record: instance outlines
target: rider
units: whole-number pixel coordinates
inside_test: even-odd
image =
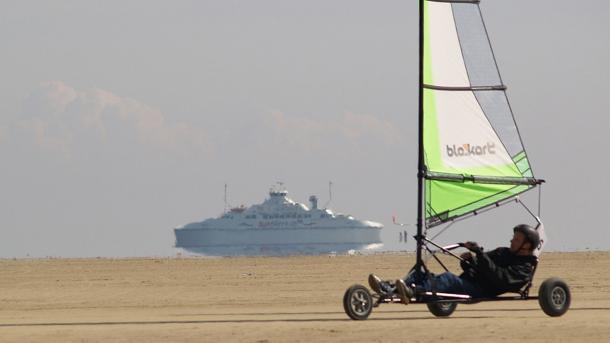
[[[462,245],[473,253],[467,252],[461,255],[463,273],[458,276],[449,272],[423,279],[423,281],[418,282],[415,273],[411,273],[404,279],[399,279],[393,284],[382,280],[374,274],[369,275],[369,284],[374,291],[383,295],[390,295],[397,293],[403,303],[407,304],[414,295],[414,286],[418,290],[470,295],[472,298],[491,297],[507,292],[518,292],[531,280],[534,269],[537,263],[537,258],[533,253],[540,243],[540,238],[537,230],[526,224],[521,224],[514,227],[514,233],[509,248],[501,247],[489,252],[483,252],[476,242],[467,242]]]

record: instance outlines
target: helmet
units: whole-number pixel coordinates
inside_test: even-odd
[[[521,224],[516,226],[515,226],[513,230],[516,234],[516,232],[521,232],[525,237],[528,242],[532,245],[532,250],[536,249],[539,246],[540,242],[540,237],[538,231],[531,226],[526,224]]]

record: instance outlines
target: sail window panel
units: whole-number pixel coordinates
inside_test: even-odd
[[[427,71],[424,82],[427,84],[449,87],[469,87],[470,85],[455,25],[452,8],[450,3],[433,2],[426,2],[425,6],[427,11],[426,22],[427,31],[425,36],[427,37],[425,57],[425,68]]]
[[[453,14],[463,58],[470,82],[471,86],[492,86],[501,85],[502,83],[493,53],[478,5],[456,3],[452,4]]]
[[[526,177],[533,177],[533,175],[528,161],[527,158],[524,158],[517,162],[516,163],[516,164],[521,173]]]

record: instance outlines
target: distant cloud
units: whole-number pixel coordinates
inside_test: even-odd
[[[179,122],[173,123],[168,122],[160,110],[126,97],[123,97],[101,89],[79,90],[69,86],[59,80],[41,83],[24,101],[22,115],[17,126],[41,148],[69,154],[75,148],[90,142],[96,146],[123,146],[128,145],[181,153],[207,153],[210,149],[208,135],[203,129],[191,127],[186,123]]]
[[[344,135],[353,142],[360,142],[365,141],[378,140],[387,145],[401,144],[404,140],[404,133],[400,132],[395,124],[389,121],[381,119],[375,116],[362,114],[357,114],[348,112],[343,115],[342,120],[338,123]]]
[[[405,142],[404,136],[393,122],[374,115],[349,112],[320,116],[289,115],[281,111],[273,111],[243,118],[251,118],[240,123],[221,125],[221,130],[209,131],[185,122],[170,122],[160,110],[130,98],[120,96],[106,90],[99,89],[79,90],[60,81],[43,82],[24,99],[20,118],[8,127],[0,128],[0,142],[9,140],[18,139],[45,151],[50,151],[67,156],[94,152],[123,153],[137,153],[148,151],[169,153],[179,156],[205,156],[209,159],[231,160],[246,156],[256,156],[262,153],[282,154],[283,158],[300,154],[350,155],[402,146]]]

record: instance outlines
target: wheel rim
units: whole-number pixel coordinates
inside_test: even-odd
[[[353,293],[352,294],[350,303],[352,311],[360,315],[367,313],[370,307],[370,302],[369,298],[366,293],[362,290],[358,290]]]
[[[446,311],[450,310],[453,304],[454,303],[446,302],[441,302],[437,304],[442,311]]]
[[[551,301],[554,307],[558,309],[563,307],[566,302],[567,296],[566,291],[561,287],[554,287],[551,293]]]

